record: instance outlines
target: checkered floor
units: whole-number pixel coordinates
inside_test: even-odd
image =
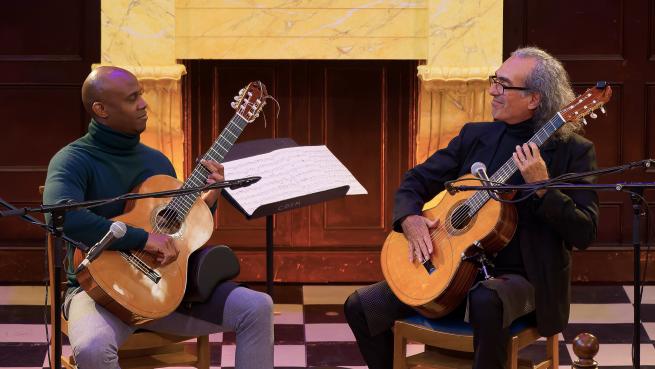
[[[304,286],[284,285],[277,286],[274,294],[275,308],[275,368],[339,367],[350,368],[366,368],[343,316],[342,302],[358,286]],[[560,358],[561,368],[570,368],[573,355],[571,341],[579,332],[589,332],[595,334],[601,343],[599,352],[596,358],[602,368],[631,368],[632,312],[632,288],[619,286],[574,286],[572,295],[573,301],[569,326],[560,336]],[[45,287],[19,286],[0,287],[0,369],[15,368],[47,368],[43,304]],[[641,358],[642,368],[655,368],[655,286],[647,286],[645,290],[642,308],[641,341]],[[212,368],[230,368],[234,366],[234,334],[214,334],[210,338],[212,348]],[[522,356],[538,356],[541,352],[538,347],[529,347],[522,351]],[[411,345],[408,351],[412,354],[423,350],[423,345]],[[64,351],[69,352],[70,348],[65,346]]]

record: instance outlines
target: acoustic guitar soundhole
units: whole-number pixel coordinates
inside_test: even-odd
[[[155,218],[155,228],[158,233],[172,235],[177,233],[180,229],[182,225],[178,212],[176,210],[165,207],[158,212]]]
[[[469,214],[471,208],[467,205],[462,205],[457,208],[452,214],[450,218],[451,225],[455,229],[460,230],[464,228],[469,224],[471,220],[471,216]]]

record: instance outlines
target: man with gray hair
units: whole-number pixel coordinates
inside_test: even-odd
[[[511,157],[519,171],[506,182],[512,184],[539,182],[568,172],[584,172],[596,168],[594,145],[579,135],[580,127],[574,123],[567,123],[540,148],[535,143],[526,143],[541,127],[574,97],[567,74],[560,62],[543,50],[531,47],[516,50],[489,79],[493,122],[465,124],[458,135],[443,149],[437,151],[423,163],[412,169],[406,174],[395,196],[393,228],[407,237],[409,260],[428,260],[434,251],[429,229],[441,226],[435,221],[422,216],[422,206],[444,189],[445,182],[467,174],[473,162],[482,161],[492,174]],[[573,245],[579,248],[587,247],[597,236],[598,200],[594,191],[564,191],[543,188],[526,200],[517,204],[518,222],[513,238],[494,258],[494,279],[478,281],[469,291],[467,300],[453,313],[470,322],[474,336],[474,368],[502,368],[506,366],[510,324],[519,317],[535,318],[538,331],[543,336],[550,336],[562,331],[568,322],[570,298],[570,251]],[[345,302],[345,314],[369,369],[391,369],[393,365],[393,323],[397,319],[416,314],[414,309],[404,304],[394,295],[385,281],[356,290]]]

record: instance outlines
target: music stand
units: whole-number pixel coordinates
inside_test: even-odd
[[[267,292],[272,298],[273,294],[274,252],[273,225],[273,215],[279,213],[286,211],[300,208],[345,196],[349,189],[349,185],[345,185],[336,188],[287,199],[259,206],[250,216],[241,206],[227,191],[222,191],[224,197],[249,220],[255,218],[266,216],[266,286]],[[298,146],[296,142],[289,138],[273,138],[269,139],[262,139],[244,142],[234,145],[225,157],[224,162],[246,158],[252,156],[264,154],[280,149],[294,147]]]

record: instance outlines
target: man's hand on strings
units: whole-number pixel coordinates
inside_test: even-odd
[[[408,241],[409,247],[409,261],[412,262],[416,259],[421,263],[429,259],[434,250],[432,240],[430,235],[430,231],[438,226],[439,222],[438,219],[432,220],[419,215],[410,215],[405,218],[401,224],[404,235]]]
[[[144,251],[154,256],[157,262],[162,266],[166,265],[176,260],[179,254],[179,250],[175,246],[172,238],[168,235],[155,233],[149,233],[148,238],[143,250]]]
[[[211,184],[224,181],[224,169],[223,165],[215,161],[211,160],[201,160],[200,162],[210,173],[207,178],[206,183]],[[202,198],[209,207],[212,207],[216,202],[220,193],[220,189],[216,189],[207,191],[202,194]]]
[[[547,168],[544,161],[541,156],[538,146],[535,143],[531,142],[530,143],[526,143],[521,146],[516,146],[516,150],[513,154],[513,160],[521,173],[526,183],[530,183],[547,180],[549,179]],[[544,188],[535,192],[540,198],[547,192]]]

